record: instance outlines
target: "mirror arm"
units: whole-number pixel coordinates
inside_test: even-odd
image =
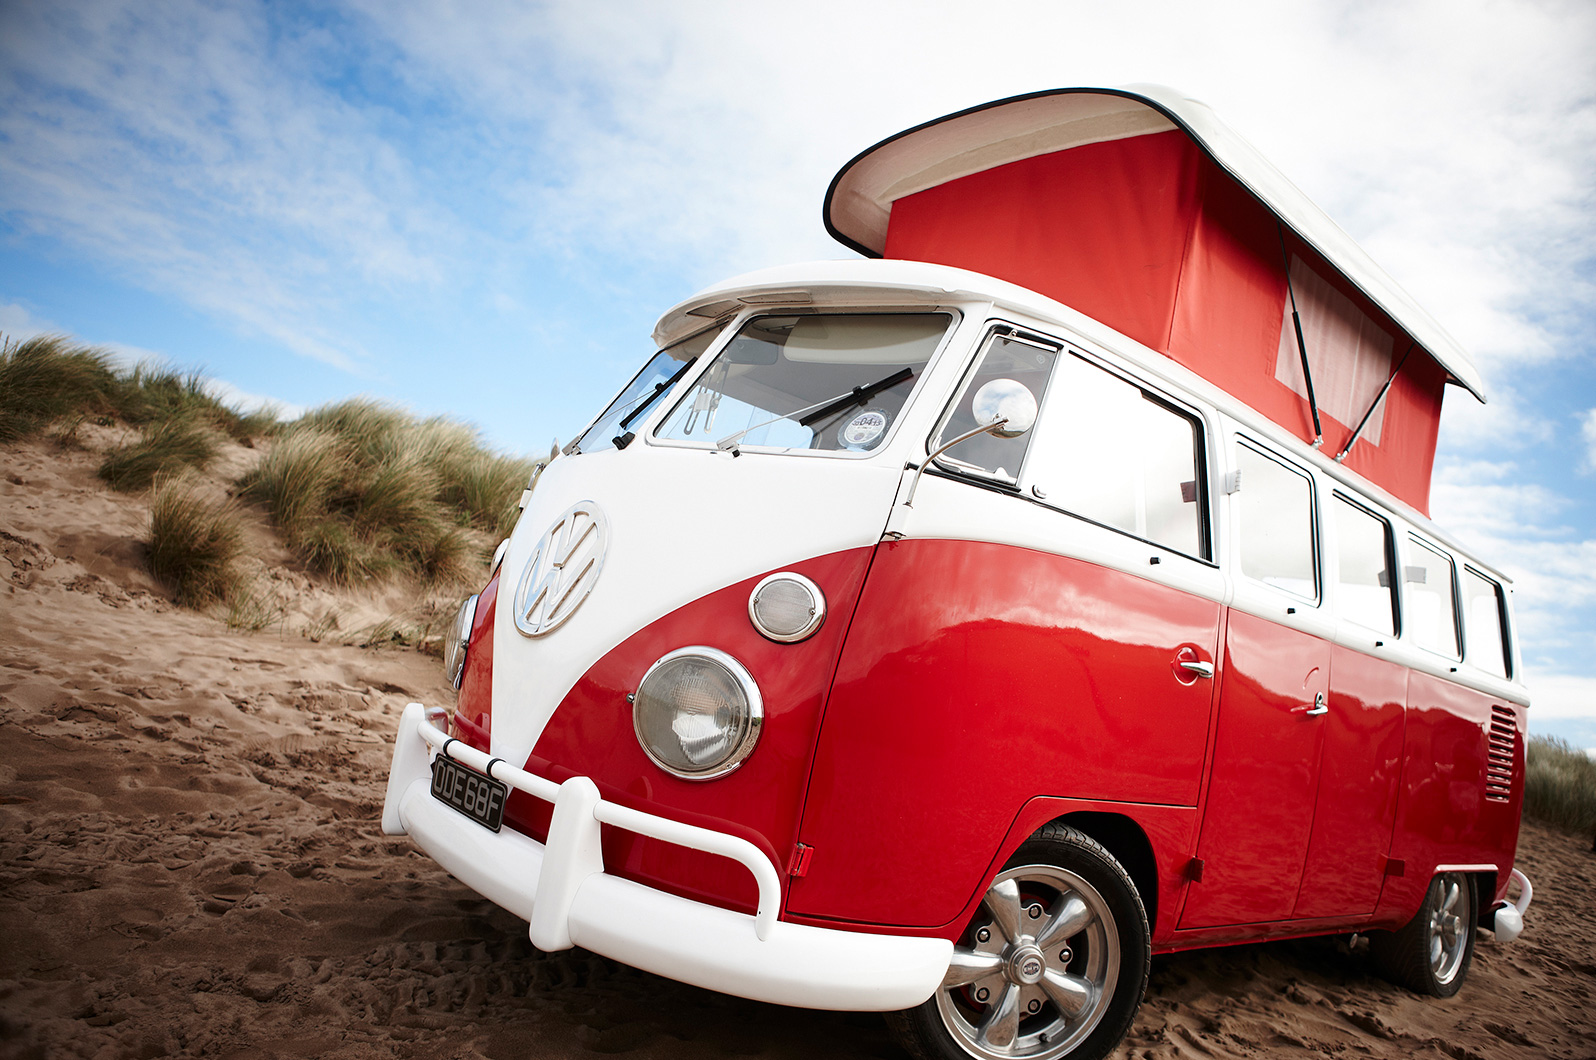
[[[911,507],[918,483],[926,468],[951,447],[980,434],[988,432],[1007,424],[1009,418],[1003,417],[986,424],[981,425],[947,442],[930,454],[917,470],[904,503],[904,507]]]

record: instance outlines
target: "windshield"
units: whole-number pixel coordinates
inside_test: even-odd
[[[626,388],[604,411],[593,424],[572,443],[568,450],[574,453],[610,445],[614,439],[630,428],[634,419],[641,419],[648,409],[714,341],[722,331],[720,327],[711,327],[656,353]]]
[[[698,379],[695,387],[681,398],[654,435],[661,439],[742,446],[861,452],[880,446],[953,319],[948,313],[767,315],[749,320]]]

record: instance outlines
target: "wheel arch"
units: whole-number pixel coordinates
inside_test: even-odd
[[[1149,925],[1156,925],[1159,900],[1157,864],[1152,844],[1146,833],[1134,819],[1122,813],[1098,811],[1077,811],[1057,816],[1052,822],[1075,828],[1100,844],[1120,862],[1136,887],[1145,908]]]

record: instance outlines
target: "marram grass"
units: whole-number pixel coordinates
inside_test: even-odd
[[[185,373],[157,365],[141,364],[129,369],[117,369],[106,350],[77,343],[63,335],[40,335],[18,342],[0,341],[0,442],[15,441],[37,435],[59,420],[92,420],[141,426],[180,421],[196,423],[225,433],[240,441],[271,434],[278,426],[277,414],[269,408],[245,415],[231,408],[213,394],[205,377],[195,372]]]
[[[240,516],[232,502],[207,499],[199,485],[188,475],[163,476],[156,481],[150,509],[150,566],[153,574],[172,589],[179,604],[198,608],[233,596],[241,583],[236,564],[244,546]]]
[[[186,468],[203,468],[214,456],[217,447],[211,430],[190,416],[157,421],[146,427],[140,440],[128,446],[117,448],[107,454],[98,471],[99,476],[115,489],[126,492],[147,489],[158,475],[174,473]]]
[[[344,584],[359,584],[404,571],[432,584],[462,579],[513,524],[519,497],[531,474],[532,461],[490,453],[471,427],[443,418],[420,419],[394,407],[362,398],[319,408],[281,429],[271,449],[244,483],[247,494],[265,503],[288,543],[310,568]]]
[[[1596,761],[1566,741],[1556,737],[1534,735],[1528,740],[1524,805],[1525,814],[1550,825],[1588,835],[1596,834]]]

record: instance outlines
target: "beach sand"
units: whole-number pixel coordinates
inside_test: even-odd
[[[254,633],[231,631],[216,617],[178,608],[142,568],[147,498],[113,494],[94,479],[91,452],[33,443],[0,447],[0,1057],[582,1057],[604,1053],[647,1060],[723,1056],[901,1058],[878,1016],[785,1009],[682,986],[579,950],[543,955],[528,944],[525,925],[457,883],[404,839],[383,837],[378,820],[395,724],[405,702],[450,703],[437,659],[406,649],[381,650],[307,639],[296,630],[339,608],[347,630],[392,606],[403,593],[340,594],[301,573],[261,528],[252,551],[279,568],[270,585],[294,605],[278,624]],[[1525,824],[1518,862],[1537,886],[1524,937],[1510,946],[1481,937],[1468,983],[1454,1000],[1421,999],[1377,979],[1344,937],[1237,947],[1155,958],[1147,999],[1118,1057],[1596,1058],[1596,856],[1585,839]],[[249,453],[230,450],[223,463],[247,464]]]

